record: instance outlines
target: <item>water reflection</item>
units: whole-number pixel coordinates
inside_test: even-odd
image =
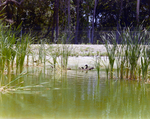
[[[149,112],[150,106],[149,99],[150,101],[150,96],[149,92],[150,86],[148,85],[140,84],[135,81],[120,81],[114,80],[106,82],[105,78],[101,78],[99,83],[97,79],[96,72],[92,71],[87,73],[83,72],[70,71],[61,73],[54,75],[51,73],[44,75],[42,71],[38,71],[38,75],[33,75],[33,74],[23,77],[24,83],[21,88],[16,91],[12,91],[8,93],[4,94],[0,93],[0,118],[29,118],[33,119],[42,118],[59,118],[57,119],[65,118],[69,119],[70,118],[105,118],[147,118],[150,116]]]

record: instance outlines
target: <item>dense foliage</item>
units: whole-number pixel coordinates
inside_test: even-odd
[[[47,42],[52,43],[92,43],[102,43],[99,36],[105,32],[111,31],[115,31],[120,30],[125,27],[136,27],[141,23],[144,27],[148,27],[150,20],[150,0],[2,0],[0,1],[1,17],[6,24],[11,24],[15,28],[22,23],[22,33],[30,32],[32,36],[34,36],[37,40],[42,39],[47,39]],[[138,1],[139,3],[139,10],[138,7]]]

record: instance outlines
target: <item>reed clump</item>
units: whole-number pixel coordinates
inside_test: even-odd
[[[95,63],[95,67],[97,71],[98,80],[100,77],[100,59],[99,58],[101,57],[96,57]]]
[[[20,74],[23,70],[24,63],[25,59],[26,54],[27,56],[27,51],[28,45],[30,38],[28,35],[25,35],[21,40],[21,42],[17,42],[16,47],[16,72],[20,71]]]
[[[59,46],[55,47],[51,46],[48,48],[48,53],[47,51],[48,55],[52,56],[51,57],[53,62],[52,62],[48,60],[48,61],[53,69],[55,70],[56,68],[56,64],[58,63],[57,60],[61,53],[60,47]]]
[[[110,77],[111,79],[113,78],[114,64],[116,61],[117,69],[117,77],[121,79],[127,78],[128,79],[135,80],[139,78],[140,80],[142,74],[142,78],[145,82],[147,79],[148,69],[150,62],[150,50],[148,49],[149,45],[149,41],[150,37],[146,29],[143,30],[141,26],[139,29],[135,31],[131,31],[131,29],[129,28],[127,28],[120,33],[120,39],[122,40],[121,44],[117,44],[115,35],[109,34],[105,35],[103,38],[103,39],[105,42],[105,47],[107,51],[109,63],[109,68],[107,66],[107,70],[108,68],[110,73]],[[106,69],[106,74],[108,74],[108,72]],[[142,62],[139,62],[140,61]]]
[[[67,70],[68,63],[68,59],[71,54],[71,47],[66,45],[63,45],[61,51],[61,55],[60,53],[61,57],[61,67],[66,70]]]
[[[11,77],[12,73],[15,73],[15,68],[16,70],[16,76],[21,74],[23,72],[25,57],[27,53],[27,45],[29,44],[30,36],[28,35],[23,35],[21,38],[16,36],[18,36],[18,29],[12,29],[11,26],[7,26],[7,27],[1,23],[0,26],[0,74],[1,78],[0,82],[0,86],[1,86],[5,85],[2,83],[4,82],[8,82],[8,84],[13,81],[13,78]],[[5,76],[6,78],[7,76],[7,81],[6,80]],[[7,87],[6,85],[5,87]]]
[[[141,65],[142,79],[143,81],[147,81],[148,71],[148,67],[150,63],[150,49],[149,48],[144,46],[143,50],[142,54],[143,53],[142,57],[141,58]]]
[[[110,76],[111,79],[113,79],[114,66],[115,56],[116,52],[117,44],[115,41],[115,37],[114,34],[111,33],[106,36],[108,37],[104,36],[103,39],[105,42],[105,48],[106,48],[109,61]],[[110,45],[110,43],[108,39],[107,41],[108,38],[112,40],[113,44],[114,45]]]

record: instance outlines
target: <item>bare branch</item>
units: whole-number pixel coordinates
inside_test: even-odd
[[[0,7],[7,5],[9,3],[13,2],[14,3],[19,7],[22,3],[24,0],[22,0],[19,2],[18,2],[15,0],[6,0],[6,1],[0,4]]]

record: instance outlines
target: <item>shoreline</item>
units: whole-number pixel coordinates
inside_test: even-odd
[[[59,47],[60,49],[64,47],[68,47],[70,52],[71,52],[71,56],[68,57],[68,67],[74,68],[78,67],[82,67],[86,64],[88,64],[88,65],[93,67],[94,65],[95,67],[96,56],[100,54],[106,54],[106,49],[104,45],[78,45],[70,44],[72,45],[66,44],[54,44],[50,45],[44,44],[31,44],[29,47],[33,54],[30,54],[29,57],[29,66],[32,66],[33,64],[32,60],[33,60],[32,58],[34,57],[34,60],[37,61],[39,60],[39,56],[40,48],[41,48],[47,52],[46,54],[49,54],[50,51],[48,51],[49,47],[51,47],[55,49],[57,49]],[[50,65],[50,63],[48,63],[51,62],[53,62],[52,57],[50,55],[46,55],[46,61],[48,61],[50,61],[46,62],[46,66]],[[57,59],[58,64],[60,65],[61,61],[60,62],[60,58],[61,60],[60,55]],[[25,65],[27,61],[27,55],[25,59]],[[105,56],[104,55],[102,59],[104,59],[107,57]],[[38,65],[36,64],[38,63],[34,63],[34,66]]]
[[[45,56],[46,61],[45,65],[48,66],[53,63],[53,60],[51,55],[50,54],[52,51],[54,55],[57,52],[62,52],[60,51],[64,48],[68,48],[67,49],[71,54],[68,58],[68,67],[72,68],[74,69],[78,67],[82,67],[86,65],[86,64],[90,66],[91,67],[95,67],[96,60],[99,59],[102,69],[109,64],[109,60],[107,56],[107,51],[105,47],[105,45],[90,45],[92,44],[85,45],[81,44],[77,45],[71,44],[49,44],[51,45],[45,44],[33,44],[29,45],[29,47],[32,52],[32,55],[30,52],[29,59],[29,66],[33,66],[33,59],[34,57],[34,61],[38,61],[40,56],[40,52],[41,52],[41,56],[43,59],[43,54],[45,50],[46,54],[46,58]],[[60,65],[61,63],[61,56],[57,57],[57,64]],[[116,69],[117,67],[116,60],[117,62],[117,58],[116,56],[114,64],[114,68]],[[25,65],[27,61],[27,55],[25,59]],[[38,66],[37,63],[34,63],[34,66]],[[43,66],[43,62],[42,64],[38,64],[41,66]],[[102,57],[99,57],[100,56]]]

